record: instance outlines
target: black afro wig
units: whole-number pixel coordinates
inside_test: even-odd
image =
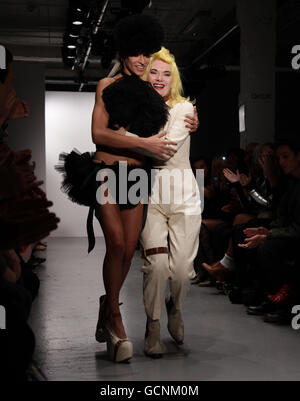
[[[162,26],[154,16],[139,14],[126,17],[118,23],[114,31],[114,37],[116,49],[121,57],[134,56],[140,54],[150,55],[160,50],[164,37],[164,32]]]

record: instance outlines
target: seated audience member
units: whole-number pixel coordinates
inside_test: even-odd
[[[259,145],[260,144],[256,142],[252,142],[248,144],[247,144],[244,151],[244,162],[248,169],[249,172],[252,164],[253,156],[255,151]]]
[[[276,218],[267,226],[248,225],[240,228],[235,234],[233,241],[233,247],[238,276],[238,283],[241,288],[254,287],[256,305],[249,306],[248,313],[255,314],[271,313],[284,306],[288,307],[294,302],[300,289],[294,289],[295,283],[299,283],[299,267],[295,262],[299,257],[300,223],[300,154],[299,147],[288,143],[281,143],[277,148],[277,155],[281,169],[286,177],[285,188],[277,208]]]
[[[201,286],[209,286],[214,284],[214,278],[202,266],[203,261],[210,264],[217,260],[220,254],[227,248],[232,226],[232,221],[237,210],[239,210],[239,203],[235,191],[232,191],[223,173],[224,167],[229,167],[233,169],[241,169],[242,172],[247,170],[244,160],[244,153],[242,149],[232,149],[227,152],[215,158],[212,164],[212,177],[210,186],[205,185],[205,191],[209,195],[205,197],[203,217],[203,221],[201,227],[199,247],[198,255],[195,260],[195,270],[198,274],[192,282]]]
[[[272,220],[273,214],[275,195],[279,179],[278,176],[277,162],[275,160],[273,148],[271,144],[264,144],[259,149],[257,157],[258,161],[249,166],[250,170],[249,176],[239,172],[239,170],[235,173],[228,168],[224,169],[224,175],[228,180],[236,189],[239,197],[241,210],[234,218],[233,223],[233,229],[237,226],[248,222],[255,219],[259,219],[260,224],[267,224]],[[211,265],[207,263],[202,264],[204,268],[219,281],[223,281],[230,276],[231,271],[235,269],[232,246],[232,238],[230,238],[228,247],[222,259]]]

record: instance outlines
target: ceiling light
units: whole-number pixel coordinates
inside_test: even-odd
[[[68,45],[67,47],[70,49],[74,49],[77,47],[74,45]]]
[[[76,20],[77,21],[73,21],[72,24],[75,25],[81,25],[84,23],[82,21]]]

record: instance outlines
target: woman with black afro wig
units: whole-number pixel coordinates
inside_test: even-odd
[[[133,15],[120,21],[115,30],[115,43],[120,57],[121,71],[114,77],[100,80],[96,93],[96,100],[92,118],[92,133],[93,141],[96,145],[95,161],[99,166],[103,165],[113,167],[117,176],[121,174],[121,162],[126,162],[128,173],[135,168],[140,168],[145,165],[145,157],[133,152],[135,148],[142,148],[163,158],[167,157],[168,151],[167,146],[172,145],[172,141],[165,141],[162,134],[156,135],[164,125],[168,117],[168,111],[159,95],[146,83],[140,79],[149,62],[150,54],[160,48],[163,40],[163,29],[155,18],[144,15]],[[140,199],[137,203],[118,204],[118,198],[116,203],[97,204],[95,208],[95,214],[99,221],[105,238],[106,246],[106,252],[103,265],[103,278],[106,294],[100,297],[100,307],[95,339],[100,342],[107,342],[107,348],[110,358],[117,362],[128,360],[132,357],[132,344],[127,338],[122,321],[119,306],[119,293],[129,270],[141,229],[143,216],[143,204]],[[128,137],[112,129],[116,126],[125,127],[131,132],[140,137]],[[135,183],[127,182],[128,189]]]

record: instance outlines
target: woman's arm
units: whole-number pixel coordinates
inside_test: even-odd
[[[171,111],[171,115],[167,124],[167,131],[166,138],[170,140],[174,140],[177,144],[175,148],[177,152],[191,132],[186,125],[185,119],[187,114],[193,114],[193,108],[192,104],[188,102],[183,103],[179,103],[174,106],[173,114]],[[174,154],[169,154],[167,159],[170,159]]]
[[[161,133],[148,138],[141,138],[137,136],[125,136],[120,133],[110,129],[108,127],[109,116],[105,108],[105,105],[102,98],[102,93],[105,87],[109,85],[112,81],[111,79],[107,78],[100,81],[97,87],[95,104],[92,119],[92,139],[95,144],[103,145],[115,148],[125,148],[129,149],[140,148],[156,154],[165,159],[168,152],[167,145],[176,145],[176,142],[162,139],[166,134]]]

